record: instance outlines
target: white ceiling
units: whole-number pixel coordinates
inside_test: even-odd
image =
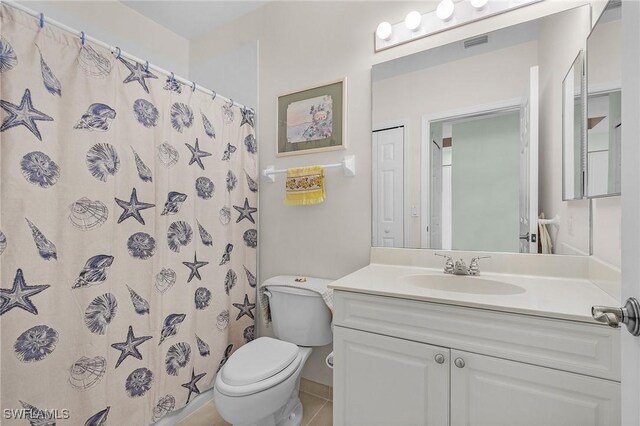
[[[238,0],[216,1],[165,1],[121,0],[122,3],[184,38],[190,39],[207,33],[239,17],[267,4],[269,0],[251,1]]]

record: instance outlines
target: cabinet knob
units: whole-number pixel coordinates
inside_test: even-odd
[[[456,358],[454,362],[455,365],[459,368],[463,368],[465,367],[465,363],[463,359],[461,358]]]
[[[443,354],[439,353],[437,354],[436,354],[434,358],[437,364],[443,364],[445,362],[445,358]]]

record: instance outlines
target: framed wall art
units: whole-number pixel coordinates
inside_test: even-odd
[[[345,130],[346,126],[346,78],[322,85],[278,96],[277,107],[277,156],[285,156],[305,154],[342,149],[346,148]]]

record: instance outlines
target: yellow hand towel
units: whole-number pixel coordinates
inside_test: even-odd
[[[311,166],[305,167],[291,168],[287,170],[286,191],[285,203],[288,205],[309,205],[322,203],[325,199],[324,176],[324,170],[322,166]]]

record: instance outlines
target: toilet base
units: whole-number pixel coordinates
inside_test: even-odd
[[[303,407],[298,395],[300,379],[298,378],[295,388],[290,398],[284,406],[274,413],[270,415],[249,424],[234,424],[234,426],[300,426],[302,421],[303,413]]]

